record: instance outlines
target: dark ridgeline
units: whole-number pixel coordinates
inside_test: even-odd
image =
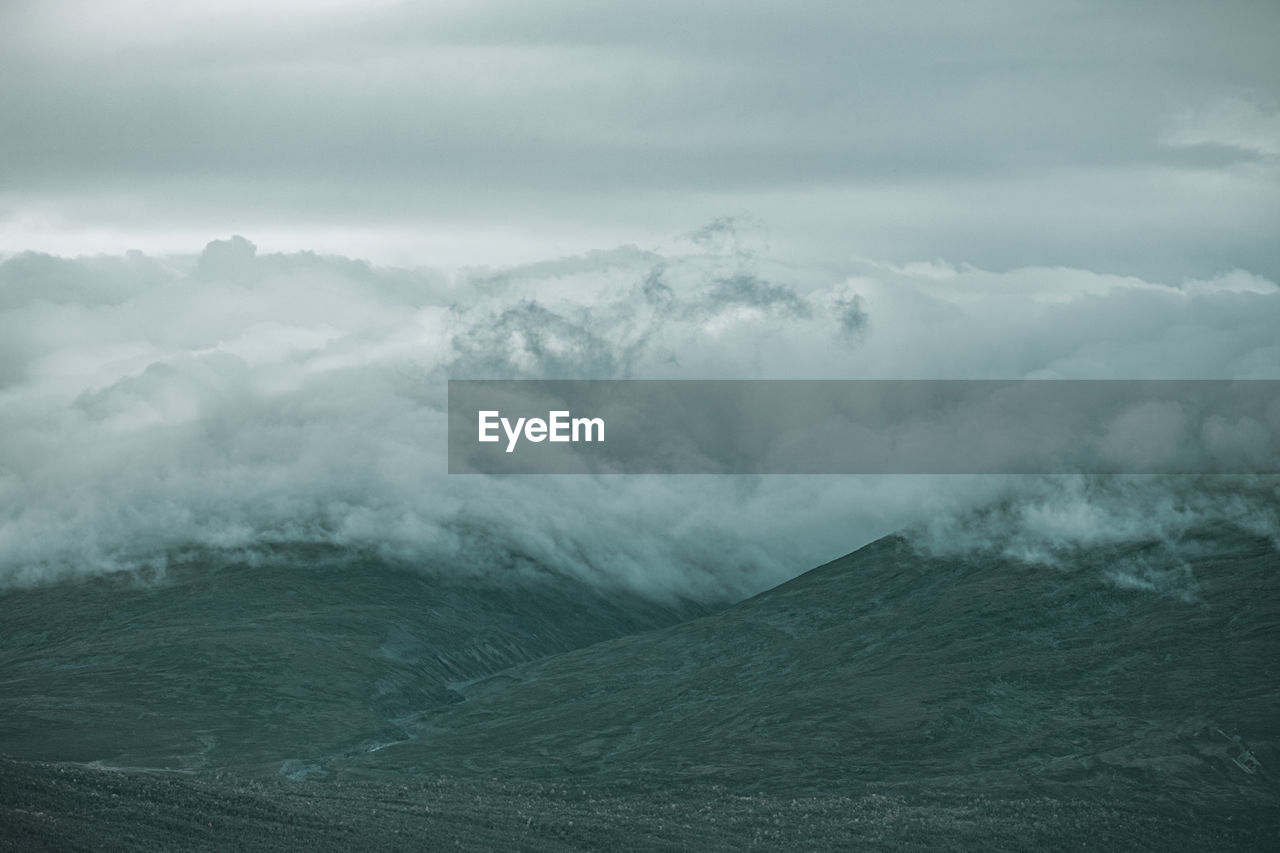
[[[15,849],[60,849],[97,836],[116,846],[276,849],[567,849],[1261,849],[1280,832],[1280,556],[1272,542],[1232,529],[1212,527],[1177,543],[1081,549],[1049,568],[989,555],[924,557],[898,536],[884,539],[735,606],[678,624],[678,609],[611,597],[568,582],[543,586],[540,599],[458,580],[447,596],[421,576],[373,571],[326,574],[331,600],[290,603],[312,593],[247,570],[230,569],[154,591],[107,590],[99,583],[6,595],[3,634],[3,751],[31,759],[155,756],[192,774],[119,773],[66,764],[0,762],[0,835]],[[541,648],[531,639],[547,629],[561,647],[578,637],[581,649]],[[237,615],[207,613],[207,596],[245,608]],[[96,623],[77,620],[73,607],[100,612]],[[203,589],[205,605],[183,605]]]

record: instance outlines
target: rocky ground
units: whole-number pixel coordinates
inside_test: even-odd
[[[405,780],[401,783],[254,781],[215,776],[207,778],[0,760],[0,851],[178,851],[183,850],[328,851],[516,850],[527,851],[636,850],[677,851],[795,850],[940,851],[1078,851],[1082,850],[1197,851],[1271,849],[1280,821],[1245,812],[1198,811],[1138,798],[1112,801],[1066,796],[963,793],[900,788],[841,795],[792,797],[730,792],[720,787],[556,782],[505,782],[461,776]]]

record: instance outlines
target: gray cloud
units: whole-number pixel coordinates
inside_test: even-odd
[[[1244,271],[1171,285],[1077,269],[1030,268],[1001,273],[941,261],[903,265],[861,259],[837,267],[788,264],[730,241],[714,249],[688,241],[662,254],[625,247],[508,268],[443,273],[382,267],[335,256],[258,252],[247,239],[214,241],[196,258],[16,256],[0,264],[0,584],[30,584],[87,573],[162,566],[192,547],[252,552],[281,542],[324,541],[455,572],[564,571],[661,593],[730,597],[754,591],[905,525],[973,532],[963,520],[987,505],[1018,506],[988,524],[988,538],[1002,525],[1042,551],[1074,537],[1161,535],[1170,518],[1265,519],[1274,483],[1235,481],[1234,490],[1153,485],[1123,513],[1124,488],[990,478],[446,477],[445,378],[1280,378],[1280,287]],[[1221,424],[1223,446],[1247,443],[1240,424]]]
[[[318,229],[344,234],[347,246],[431,261],[421,243],[431,231],[468,234],[467,261],[506,263],[515,248],[483,242],[493,228],[578,250],[599,244],[597,230],[662,236],[730,209],[751,209],[777,229],[779,241],[804,245],[826,260],[857,253],[901,261],[942,254],[994,269],[1051,263],[1173,279],[1243,266],[1275,278],[1280,271],[1269,224],[1280,217],[1277,168],[1268,159],[1280,68],[1271,44],[1278,16],[1271,3],[1131,5],[1072,3],[887,4],[665,2],[638,7],[580,2],[439,4],[282,3],[170,6],[57,1],[7,4],[0,13],[0,105],[7,123],[0,147],[0,231],[10,245],[113,249],[156,245],[165,234],[251,229],[272,245],[310,246]]]

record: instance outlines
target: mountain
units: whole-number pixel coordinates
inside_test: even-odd
[[[1206,530],[1173,546],[1154,543],[1080,551],[1055,568],[990,555],[924,556],[899,536],[884,539],[724,611],[658,631],[613,640],[506,671],[462,689],[467,701],[427,712],[412,726],[415,738],[355,760],[360,773],[466,772],[507,777],[555,778],[559,776],[707,781],[782,795],[802,795],[891,783],[952,789],[1116,792],[1136,788],[1176,802],[1276,805],[1280,793],[1280,556],[1271,542],[1230,530]]]
[[[1173,541],[1079,548],[1044,566],[988,552],[932,555],[901,536],[883,539],[753,598],[713,612],[687,605],[656,605],[564,583],[487,586],[316,555],[273,570],[233,565],[140,588],[104,581],[5,596],[5,622],[2,750],[23,760],[0,759],[0,849],[496,850],[1218,850],[1266,849],[1280,831],[1280,554],[1272,541],[1232,527],[1212,527]],[[148,767],[115,771],[66,762],[92,757]]]
[[[622,634],[674,623],[709,609],[690,602],[660,603],[629,592],[596,588],[573,578],[535,571],[486,578],[400,565],[327,547],[292,547],[253,562],[207,556],[174,566],[162,578],[112,577],[0,594],[0,755],[166,769],[206,770],[236,768],[242,772],[305,775],[316,757],[349,749],[362,750],[404,737],[402,717],[462,699],[453,686],[526,662]]]

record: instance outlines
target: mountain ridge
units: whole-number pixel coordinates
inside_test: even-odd
[[[1080,551],[1088,565],[1038,566],[995,555],[952,557],[922,555],[900,536],[887,537],[724,610],[695,620],[609,641],[506,670],[463,691],[466,702],[428,712],[416,720],[415,738],[355,760],[355,772],[449,770],[506,775],[675,775],[779,792],[815,792],[835,786],[931,779],[937,784],[1092,788],[1152,784],[1191,798],[1235,797],[1261,803],[1280,795],[1272,768],[1280,766],[1280,693],[1273,678],[1280,655],[1280,558],[1270,541],[1242,533],[1211,529],[1172,547],[1150,542]],[[1150,578],[1179,577],[1194,593],[1127,588],[1114,579],[1124,570]],[[1248,752],[1262,768],[1249,774],[1231,757]]]

